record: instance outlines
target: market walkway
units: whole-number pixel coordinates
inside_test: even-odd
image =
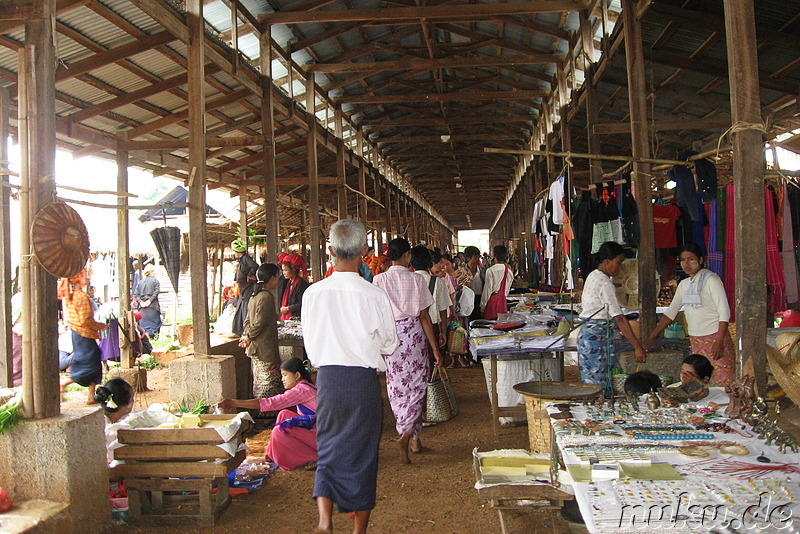
[[[384,431],[381,443],[378,492],[378,504],[371,518],[370,533],[486,533],[501,532],[497,513],[479,500],[473,487],[472,454],[474,446],[484,451],[499,448],[528,448],[527,427],[503,428],[499,442],[492,434],[489,402],[482,369],[453,369],[450,374],[454,384],[461,414],[447,423],[424,429],[422,437],[424,445],[432,450],[413,457],[411,466],[400,465],[396,453],[394,423],[388,404],[384,398]],[[236,497],[214,528],[185,527],[116,528],[112,531],[132,534],[224,532],[229,533],[289,534],[312,532],[316,524],[316,507],[310,496],[313,482],[313,473],[300,470],[296,472],[276,472],[262,489],[253,494]],[[545,511],[511,515],[510,527],[512,533],[571,533],[570,526],[555,513]],[[349,532],[353,521],[343,516],[334,518],[337,532]],[[585,532],[582,528],[571,532]]]

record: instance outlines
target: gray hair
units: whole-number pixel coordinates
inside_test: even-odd
[[[367,235],[363,224],[358,221],[351,219],[343,219],[338,221],[331,226],[329,239],[331,244],[331,248],[337,259],[347,261],[360,256],[367,240]]]

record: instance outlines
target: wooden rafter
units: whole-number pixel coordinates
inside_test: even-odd
[[[343,10],[327,10],[300,12],[290,12],[282,11],[262,16],[260,20],[263,24],[293,24],[356,21],[379,21],[383,23],[419,19],[431,20],[435,19],[462,20],[480,19],[490,16],[496,16],[553,12],[576,11],[587,8],[588,4],[587,0],[539,0],[508,3],[504,4],[466,4],[435,6]]]

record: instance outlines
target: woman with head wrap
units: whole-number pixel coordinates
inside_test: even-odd
[[[285,320],[295,317],[300,317],[301,313],[302,296],[306,289],[310,284],[306,279],[306,275],[307,266],[305,260],[299,254],[289,254],[283,253],[277,258],[283,272],[283,278],[280,279],[278,287],[278,297],[280,300],[280,319]]]
[[[240,294],[234,317],[232,328],[233,333],[240,336],[243,334],[244,322],[247,315],[249,300],[253,293],[256,280],[256,272],[259,266],[255,261],[247,252],[247,243],[241,239],[236,239],[230,244],[238,260],[238,264],[235,276],[235,280],[238,285]]]
[[[246,349],[246,353],[251,359],[253,378],[253,391],[256,398],[270,397],[282,393],[281,376],[279,368],[280,360],[278,345],[277,315],[274,297],[272,291],[277,287],[280,270],[276,264],[266,263],[258,268],[254,292],[249,301],[247,315],[243,327],[244,332],[239,341],[239,346]]]

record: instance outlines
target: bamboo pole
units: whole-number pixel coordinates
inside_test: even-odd
[[[12,327],[11,290],[12,270],[10,253],[4,253],[0,259],[0,388],[13,386],[13,353]],[[0,90],[0,173],[7,169],[8,153],[8,140],[10,128],[10,96],[8,90],[4,88]],[[0,190],[0,245],[4,251],[10,251],[11,235],[10,193],[6,187]]]
[[[119,148],[124,139],[124,135],[118,139],[118,145],[116,153],[118,207],[117,214],[118,226],[117,275],[120,310],[119,323],[121,328],[129,337],[133,330],[132,326],[129,322],[129,313],[131,309],[130,290],[129,212],[125,209],[128,204],[128,152]],[[127,369],[132,368],[133,360],[133,348],[130,343],[126,343],[124,347],[120,347],[120,363],[122,368]]]
[[[19,194],[20,202],[20,249],[21,253],[20,264],[20,284],[22,296],[22,326],[23,330],[22,351],[22,379],[23,411],[25,418],[32,418],[34,413],[33,375],[32,312],[32,292],[30,266],[31,250],[30,235],[29,231],[31,222],[30,215],[30,187],[29,136],[28,98],[29,66],[25,56],[25,48],[19,50],[18,101],[18,130],[21,158],[21,185]]]
[[[571,159],[588,159],[617,161],[643,163],[691,166],[693,165],[692,161],[685,161],[665,159],[628,156],[608,155],[579,153],[573,152],[559,152],[544,150],[528,150],[504,149],[488,147],[484,147],[484,153],[490,153],[543,156],[552,157],[559,157]]]

